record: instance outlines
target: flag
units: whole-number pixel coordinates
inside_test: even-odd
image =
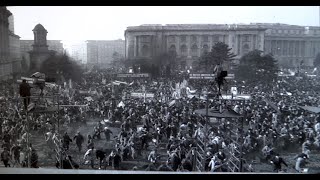
[[[72,81],[73,80],[69,79],[69,89],[72,89]]]
[[[106,79],[102,79],[102,84],[106,85],[104,84],[106,84]]]
[[[121,101],[118,105],[117,107],[124,107],[126,105]]]

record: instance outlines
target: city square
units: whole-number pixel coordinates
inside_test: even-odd
[[[320,86],[319,77],[320,55],[320,25],[308,26],[282,23],[178,24],[155,24],[129,25],[121,32],[124,39],[88,39],[66,45],[63,40],[48,39],[50,33],[58,30],[49,28],[40,21],[25,31],[31,35],[21,38],[17,32],[14,7],[1,6],[0,11],[0,58],[0,150],[1,156],[0,173],[11,173],[16,170],[26,169],[25,173],[57,172],[68,169],[70,173],[80,172],[93,173],[106,172],[183,173],[320,173],[320,167]]]

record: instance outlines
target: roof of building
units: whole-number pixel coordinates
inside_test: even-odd
[[[43,26],[43,24],[42,26],[39,22],[39,24],[37,24],[33,30],[34,31],[47,31]]]
[[[135,26],[129,26],[126,31],[134,31],[157,30],[265,30],[265,28],[259,25],[254,25],[230,24],[168,24],[160,26],[161,25],[152,25],[154,24],[149,25],[143,24],[145,25]]]

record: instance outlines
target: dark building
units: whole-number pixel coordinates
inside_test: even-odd
[[[33,30],[34,34],[34,44],[31,46],[33,47],[32,51],[29,51],[30,57],[30,70],[35,71],[39,71],[42,63],[45,60],[50,56],[56,54],[56,51],[50,50],[48,49],[47,40],[47,31],[41,24],[37,24]]]
[[[13,14],[5,7],[0,7],[0,80],[5,80],[15,78],[20,74],[21,66],[21,58],[20,47],[19,38],[20,38],[18,35],[14,34],[14,23]]]

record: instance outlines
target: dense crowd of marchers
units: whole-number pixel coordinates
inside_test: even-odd
[[[87,168],[87,166],[75,161],[72,154],[68,154],[70,143],[75,143],[84,160],[94,169],[97,158],[99,163],[99,168],[106,169],[110,166],[114,169],[121,169],[121,162],[144,158],[151,163],[145,170],[173,171],[192,171],[195,163],[193,158],[197,136],[207,139],[205,171],[222,172],[228,172],[228,160],[230,156],[230,148],[238,148],[243,145],[246,163],[244,167],[245,171],[254,171],[251,154],[255,154],[265,163],[272,165],[277,172],[282,170],[281,164],[288,165],[280,154],[290,150],[298,152],[295,168],[299,173],[306,166],[309,158],[320,150],[320,118],[314,113],[301,109],[300,106],[319,106],[318,90],[320,85],[318,77],[298,76],[281,77],[273,83],[272,87],[261,84],[250,84],[230,80],[242,94],[251,94],[251,101],[239,102],[232,108],[237,112],[241,114],[245,113],[244,129],[238,128],[238,132],[243,131],[244,136],[238,139],[239,144],[233,144],[228,138],[230,122],[236,119],[223,118],[219,120],[221,123],[206,130],[196,125],[203,122],[206,118],[193,112],[197,109],[205,108],[207,101],[199,96],[190,96],[186,93],[182,93],[179,98],[173,96],[176,92],[175,84],[182,83],[187,87],[201,91],[205,91],[213,84],[205,80],[193,80],[181,77],[168,80],[160,79],[145,79],[112,86],[112,78],[108,72],[99,70],[86,73],[82,82],[74,83],[70,86],[66,85],[45,88],[44,95],[48,95],[59,91],[61,104],[68,104],[89,105],[85,107],[66,107],[62,109],[60,123],[68,126],[75,123],[85,127],[88,119],[99,119],[91,134],[82,134],[78,132],[74,137],[70,137],[67,132],[58,133],[57,126],[58,113],[44,113],[26,116],[23,112],[23,101],[17,98],[18,85],[14,82],[1,82],[0,132],[1,138],[1,159],[6,167],[28,167],[27,155],[29,154],[31,161],[30,167],[37,168],[39,163],[38,152],[42,149],[35,149],[32,144],[27,145],[27,139],[28,125],[30,131],[35,132],[44,137],[48,147],[53,150],[57,145],[65,156],[56,164],[58,168]],[[155,94],[153,98],[138,98],[130,97],[130,92],[142,92],[142,88]],[[94,145],[98,141],[106,141],[114,143],[114,148],[110,150]],[[166,144],[167,154],[163,158],[158,151],[162,143]],[[120,134],[114,134],[109,128],[115,126],[120,127]],[[208,105],[211,109],[217,106],[216,101],[210,100]],[[270,106],[270,102],[274,102],[275,106]],[[148,153],[147,157],[142,155]],[[105,138],[100,134],[104,134]]]

